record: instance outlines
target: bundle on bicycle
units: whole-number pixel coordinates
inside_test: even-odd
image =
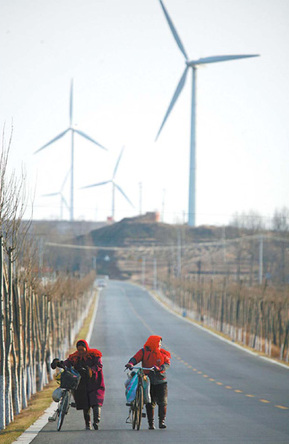
[[[151,402],[150,391],[150,381],[148,376],[144,374],[144,371],[154,371],[154,368],[132,367],[127,380],[125,383],[126,393],[126,405],[130,407],[129,411],[129,415],[126,421],[128,423],[132,423],[132,428],[139,430],[140,428],[142,417],[147,416],[142,412],[144,405]]]
[[[76,344],[77,351],[68,356],[67,360],[61,361],[57,358],[52,361],[51,366],[54,369],[58,367],[68,370],[74,369],[79,373],[81,377],[77,388],[72,390],[75,402],[75,406],[77,410],[83,410],[83,414],[86,430],[91,430],[91,416],[90,411],[93,410],[93,428],[98,431],[101,413],[101,408],[103,404],[105,392],[105,386],[102,368],[103,368],[101,357],[103,356],[99,350],[90,348],[85,340],[79,340]]]
[[[170,365],[170,353],[167,351],[161,348],[162,339],[161,336],[154,335],[149,337],[144,345],[129,361],[125,366],[127,369],[132,370],[134,366],[140,362],[142,363],[143,374],[148,376],[150,383],[150,388],[149,392],[150,396],[150,402],[145,403],[149,429],[151,430],[155,429],[154,416],[154,411],[157,404],[158,406],[159,429],[166,429],[165,421],[167,410],[167,403],[168,393],[166,375],[166,370]],[[136,420],[136,424],[139,419],[138,417]]]

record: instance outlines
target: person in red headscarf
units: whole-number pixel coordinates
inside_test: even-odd
[[[83,340],[78,340],[76,344],[77,349],[74,353],[70,354],[65,361],[60,361],[57,357],[52,361],[51,366],[54,370],[57,367],[69,367],[73,366],[81,375],[81,379],[78,387],[74,394],[75,401],[77,410],[83,410],[84,420],[85,420],[86,430],[91,430],[91,425],[90,410],[92,407],[93,413],[93,428],[98,431],[101,413],[101,408],[103,404],[105,392],[105,387],[103,373],[102,369],[103,365],[101,360],[102,354],[99,350],[89,348],[87,341]]]
[[[144,345],[129,361],[125,366],[126,368],[130,369],[139,362],[142,362],[142,366],[146,368],[154,367],[154,372],[150,371],[144,371],[150,377],[150,387],[151,403],[146,404],[146,407],[149,429],[155,429],[154,420],[154,409],[158,404],[159,428],[163,429],[166,428],[165,421],[167,410],[167,399],[168,395],[166,375],[166,370],[170,365],[170,358],[171,356],[169,352],[161,348],[162,338],[161,336],[154,335],[149,337]]]

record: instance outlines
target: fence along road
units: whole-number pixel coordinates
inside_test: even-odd
[[[85,431],[82,413],[71,408],[61,431],[57,432],[55,423],[48,423],[33,441],[33,443],[94,443],[98,441],[102,443],[158,443],[162,441],[168,443],[220,443],[224,444],[265,443],[276,444],[289,442],[289,370],[246,353],[171,314],[152,299],[146,291],[129,283],[117,282],[110,282],[108,287],[102,290],[96,319],[91,338],[90,345],[99,349],[103,352],[104,373],[107,390],[99,431]],[[172,362],[168,374],[169,402],[168,406],[167,429],[151,431],[147,429],[147,422],[144,417],[140,431],[133,431],[130,425],[125,423],[129,409],[125,406],[124,385],[125,378],[124,364],[144,343],[150,334],[160,334],[163,338],[163,346],[172,352]]]

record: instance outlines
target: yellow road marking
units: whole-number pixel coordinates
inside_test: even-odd
[[[127,298],[127,299],[130,305],[136,316],[149,331],[153,334],[154,334],[154,332],[150,327],[144,320],[136,311],[128,297]],[[182,358],[178,356],[173,352],[170,354],[181,362],[188,366],[188,368],[192,368],[192,366],[187,363],[181,359]],[[275,409],[276,408],[284,410],[289,410],[289,407],[284,406],[280,405],[275,405]],[[270,403],[270,401],[263,399],[259,399],[260,402],[265,403]],[[250,394],[246,394],[245,396],[251,398],[255,398],[255,395]],[[220,386],[224,385],[224,384],[220,382],[216,382],[216,384]],[[243,391],[239,390],[233,390],[237,393],[243,393]],[[232,388],[231,386],[225,386],[225,388],[229,389],[233,389]],[[215,379],[213,378],[209,378],[209,381],[215,381]],[[204,372],[200,371],[199,371],[196,373],[201,374]],[[193,368],[193,371],[196,372],[197,370],[196,368]],[[203,375],[203,377],[208,378],[208,375]],[[166,349],[169,350],[169,348]]]

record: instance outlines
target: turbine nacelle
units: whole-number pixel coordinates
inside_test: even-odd
[[[222,62],[247,58],[258,57],[258,54],[224,55],[226,56],[214,56],[203,58],[196,60],[190,60],[178,33],[164,5],[163,0],[159,0],[161,6],[172,34],[177,45],[184,57],[186,66],[180,79],[177,86],[159,130],[156,137],[157,140],[170,114],[184,87],[189,69],[191,67],[193,71],[192,92],[191,119],[191,130],[190,153],[189,187],[188,225],[193,226],[195,225],[195,199],[196,191],[195,180],[196,136],[195,138],[196,130],[196,70],[198,67],[213,63]]]
[[[36,154],[55,142],[62,138],[66,133],[71,132],[72,135],[71,140],[71,166],[70,170],[71,178],[70,214],[71,222],[74,218],[74,135],[75,133],[91,142],[104,150],[108,151],[104,146],[99,143],[82,131],[74,127],[73,122],[73,78],[71,81],[70,93],[69,116],[69,127],[64,131],[55,137],[33,153]]]
[[[134,208],[134,204],[132,203],[128,197],[124,192],[120,186],[116,183],[115,178],[121,158],[124,150],[124,145],[121,150],[117,160],[113,171],[112,178],[103,182],[101,182],[89,185],[82,187],[82,189],[95,187],[105,185],[111,183],[112,185],[112,217],[114,220],[115,204],[115,188],[120,192],[130,205]]]

